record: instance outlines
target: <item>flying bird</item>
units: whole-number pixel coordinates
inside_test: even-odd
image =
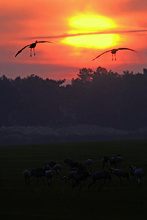
[[[15,57],[20,53],[26,48],[29,47],[30,49],[30,57],[32,57],[32,50],[33,48],[34,56],[36,55],[35,52],[35,48],[37,43],[52,43],[49,41],[35,41],[34,43],[27,45],[20,50],[16,53]]]
[[[98,58],[102,55],[108,52],[111,52],[112,54],[112,59],[113,61],[113,56],[115,56],[115,61],[116,59],[116,52],[119,50],[128,50],[136,52],[135,50],[128,48],[118,48],[116,49],[112,49],[104,52],[99,55],[92,60],[93,61]]]

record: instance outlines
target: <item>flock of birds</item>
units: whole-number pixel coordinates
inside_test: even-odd
[[[80,162],[76,162],[71,158],[67,158],[63,161],[70,167],[70,170],[66,177],[65,175],[61,178],[67,182],[71,179],[73,180],[73,186],[80,185],[81,188],[81,182],[86,179],[90,176],[92,176],[92,182],[87,186],[90,187],[98,181],[96,180],[104,180],[108,179],[111,180],[111,175],[115,175],[120,178],[120,179],[125,178],[129,179],[129,173],[125,171],[122,169],[118,168],[118,165],[122,165],[123,161],[123,157],[120,155],[116,155],[118,156],[108,158],[110,157],[104,156],[102,159],[102,166],[103,170],[101,171],[97,171],[92,175],[91,173],[93,160],[89,159],[84,163]],[[51,184],[51,180],[53,176],[53,169],[55,170],[58,175],[59,175],[61,169],[61,165],[52,161],[51,162],[45,163],[44,167],[42,168],[33,169],[32,171],[26,170],[23,173],[24,178],[27,183],[30,183],[30,178],[32,177],[36,177],[38,182],[39,177],[46,177],[49,185]],[[35,42],[25,46],[20,50],[16,53],[15,57],[19,55],[25,48],[30,48],[30,58],[32,55],[32,49],[35,57],[35,48],[38,43],[52,43],[49,41],[35,41]],[[143,169],[131,166],[131,174],[136,178],[139,185],[141,184],[141,179],[144,175]],[[114,56],[116,61],[116,52],[119,50],[129,50],[135,52],[137,52],[135,50],[128,48],[116,48],[118,49],[114,49],[108,50],[100,54],[96,57],[93,60],[93,61],[101,56],[106,53],[111,52],[112,56],[112,61]],[[110,167],[110,172],[104,170],[105,167],[109,160],[111,167],[113,164],[114,168]],[[100,189],[102,185],[100,181]]]
[[[84,162],[75,161],[73,158],[69,157],[65,158],[64,161],[68,168],[67,174],[63,176],[63,172],[61,168],[61,164],[52,161],[44,163],[44,164],[43,168],[36,168],[30,171],[28,170],[24,170],[23,172],[23,176],[25,180],[25,181],[29,186],[31,178],[36,178],[38,184],[39,180],[39,179],[43,179],[46,178],[49,186],[50,184],[51,186],[53,176],[57,176],[61,179],[66,183],[70,181],[72,181],[72,187],[74,187],[79,186],[79,190],[83,187],[83,183],[87,184],[88,188],[91,188],[95,183],[99,181],[99,189],[101,189],[104,185],[106,181],[107,180],[111,180],[112,176],[115,176],[120,179],[120,183],[125,177],[128,181],[131,174],[136,180],[137,186],[137,187],[141,186],[142,180],[144,176],[144,172],[142,168],[137,167],[133,166],[130,166],[130,172],[125,171],[124,168],[124,160],[121,154],[114,156],[113,157],[103,156],[101,160],[101,169],[96,171],[93,171],[93,161],[92,159],[88,159],[83,163]]]
[[[92,174],[92,168],[93,160],[91,159],[86,160],[85,163],[80,162],[76,162],[71,158],[65,158],[64,162],[67,164],[70,169],[67,175],[62,176],[61,178],[66,182],[67,182],[72,179],[73,181],[73,188],[77,185],[79,185],[81,189],[81,184],[82,182],[92,176],[92,180],[90,184],[89,182],[88,188],[89,188],[93,185],[99,180],[100,182],[100,189],[102,186],[102,180],[106,181],[106,179],[111,180],[112,175],[113,175],[117,176],[120,180],[121,182],[122,178],[127,178],[129,181],[129,173],[124,170],[123,167],[123,158],[120,154],[114,157],[103,156],[101,160],[102,164],[102,169],[101,171],[97,171]],[[54,176],[54,172],[56,172],[58,176],[59,175],[61,170],[61,165],[52,161],[51,162],[45,163],[43,168],[38,168],[31,171],[27,170],[24,170],[23,175],[25,179],[26,183],[30,184],[30,180],[32,177],[36,177],[37,181],[42,177],[46,177],[49,185],[51,184],[52,177]],[[141,180],[144,175],[144,172],[142,168],[134,167],[135,166],[130,166],[131,171],[130,169],[131,175],[132,175],[136,178],[138,186],[142,185],[141,184]],[[35,41],[35,42],[28,45],[27,45],[20,50],[16,53],[15,57],[19,54],[26,48],[30,48],[30,56],[32,56],[32,49],[35,57],[35,48],[38,43],[52,43],[49,41]],[[108,50],[100,54],[96,57],[93,60],[93,61],[101,56],[106,53],[111,52],[113,61],[114,56],[116,61],[116,52],[120,50],[127,50],[131,51],[136,52],[135,50],[128,48],[116,48],[118,49],[114,49]],[[108,165],[109,162],[109,167]]]
[[[34,57],[36,55],[35,52],[35,48],[38,43],[53,43],[49,41],[35,41],[35,42],[28,45],[27,45],[20,50],[16,53],[15,57],[20,53],[26,48],[29,47],[30,49],[30,58],[32,55],[32,49],[34,53]],[[114,56],[116,61],[116,52],[119,50],[129,50],[135,52],[136,52],[135,50],[128,48],[118,48],[116,49],[111,49],[104,52],[99,55],[92,60],[93,61],[98,58],[102,55],[106,53],[111,52],[112,56],[112,61]]]

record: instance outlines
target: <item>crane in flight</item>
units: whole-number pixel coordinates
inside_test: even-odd
[[[128,50],[136,52],[135,50],[128,48],[118,48],[116,49],[112,49],[104,52],[99,55],[92,60],[93,61],[98,58],[102,55],[108,52],[111,52],[112,54],[112,59],[113,61],[113,57],[114,55],[116,61],[116,52],[119,50]]]
[[[15,57],[20,53],[26,48],[29,47],[30,49],[30,57],[32,57],[32,49],[34,53],[34,57],[36,55],[35,52],[35,48],[37,43],[52,43],[49,41],[35,41],[35,42],[28,45],[27,45],[20,50],[16,53]]]

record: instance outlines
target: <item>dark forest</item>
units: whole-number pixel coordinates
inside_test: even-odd
[[[52,127],[73,125],[82,124],[92,125],[93,124],[104,127],[111,127],[117,129],[133,130],[147,126],[147,73],[145,68],[143,73],[135,73],[128,71],[124,71],[121,75],[115,72],[109,71],[99,66],[96,71],[84,68],[79,70],[76,78],[71,80],[71,85],[63,85],[66,80],[60,80],[56,81],[48,78],[44,79],[35,75],[31,75],[25,78],[19,76],[14,79],[8,79],[4,74],[0,79],[0,100],[1,104],[0,113],[0,126],[48,126]]]

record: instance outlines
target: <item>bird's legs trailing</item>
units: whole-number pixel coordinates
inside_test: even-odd
[[[32,57],[32,49],[33,49],[33,53],[35,57],[36,54],[35,53],[35,48],[34,48],[30,48],[30,57]]]
[[[32,48],[30,48],[30,57],[32,57]]]
[[[112,53],[112,62],[114,58],[116,61],[116,53]]]
[[[35,48],[33,48],[34,56],[36,55],[35,52]]]

